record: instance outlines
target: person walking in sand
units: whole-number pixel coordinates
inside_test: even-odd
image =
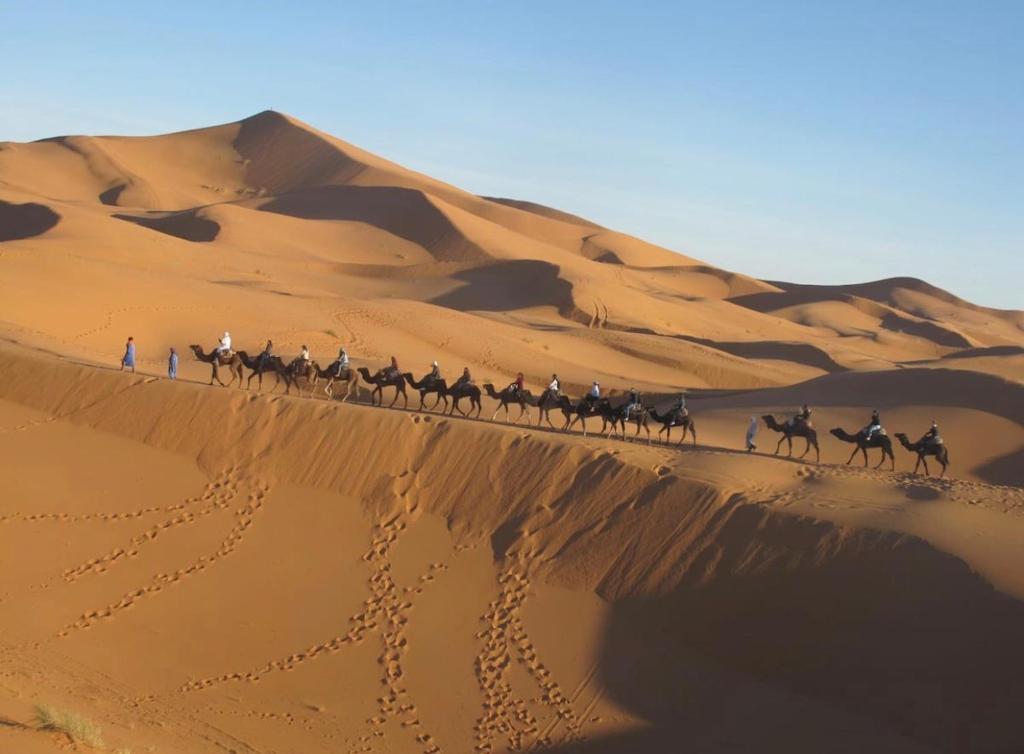
[[[126,343],[124,355],[121,362],[121,371],[125,371],[126,368],[130,369],[133,374],[135,372],[136,348],[133,337],[129,336]]]
[[[176,381],[179,358],[175,348],[171,347],[169,352],[168,365],[168,379]]]
[[[758,426],[757,417],[752,415],[749,422],[745,437],[746,451],[749,453],[756,449],[756,443],[755,443]]]

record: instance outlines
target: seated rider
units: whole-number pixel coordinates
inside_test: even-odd
[[[553,374],[552,379],[548,386],[547,390],[552,398],[556,398],[561,395],[560,387],[560,383],[557,374]]]
[[[930,428],[922,437],[920,441],[920,445],[939,445],[943,444],[943,440],[939,433],[939,428],[936,422],[933,420]]]
[[[308,347],[302,344],[300,353],[294,361],[295,371],[300,374],[307,370],[310,360],[310,353]]]
[[[808,426],[810,425],[811,410],[809,408],[807,404],[802,404],[800,410],[796,413],[791,422],[794,427],[801,425]]]
[[[341,378],[345,372],[349,371],[349,358],[346,349],[342,346],[339,351],[335,367],[335,378]]]
[[[473,380],[470,373],[468,367],[464,367],[463,373],[457,380],[452,387],[458,387],[473,384]]]
[[[229,332],[225,331],[223,335],[220,339],[216,351],[219,356],[228,356],[232,354],[231,341],[231,337]]]
[[[870,422],[865,428],[861,430],[861,434],[865,437],[866,440],[870,440],[877,433],[883,432],[878,411],[877,409],[873,411]]]
[[[272,341],[268,339],[265,346],[258,359],[257,367],[257,371],[262,371],[265,363],[272,355],[273,347]]]
[[[427,377],[427,381],[430,383],[435,383],[441,379],[441,375],[438,362],[435,359],[432,363],[431,370]]]
[[[625,407],[625,418],[629,419],[632,413],[639,410],[641,407],[640,395],[636,388],[630,388],[629,397]]]
[[[515,380],[506,387],[506,392],[514,396],[519,394],[523,390],[524,382],[524,376],[522,372],[519,372]]]
[[[583,397],[588,406],[592,408],[595,403],[600,399],[600,387],[599,382],[595,380],[587,394]]]
[[[396,357],[392,355],[390,365],[382,369],[384,378],[388,380],[395,379],[399,373],[399,366]]]
[[[680,394],[676,402],[673,407],[673,413],[681,418],[688,416],[688,410],[686,407],[686,394],[684,390]]]

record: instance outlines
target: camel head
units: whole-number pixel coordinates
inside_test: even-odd
[[[195,356],[203,355],[203,351],[201,346],[197,344],[192,344],[188,346],[191,349]]]
[[[358,367],[356,371],[359,373],[366,382],[372,384],[376,384],[371,376],[368,368],[364,367]]]
[[[833,428],[828,432],[834,436],[841,440],[848,436],[846,432],[841,428]]]

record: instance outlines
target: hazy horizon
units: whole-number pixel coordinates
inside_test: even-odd
[[[316,2],[284,12],[227,2],[212,9],[184,2],[172,18],[156,9],[110,3],[90,9],[44,4],[0,10],[9,34],[8,57],[37,61],[8,83],[7,119],[0,140],[25,141],[72,133],[148,134],[208,126],[275,108],[382,156],[479,194],[544,203],[713,263],[762,278],[831,285],[907,275],[921,278],[981,305],[1020,309],[1024,151],[1022,91],[1024,6],[989,2],[956,11],[925,3],[869,4],[839,10],[792,2],[766,8],[747,3],[709,11],[657,4],[629,11],[613,4],[568,4],[522,11],[463,3],[346,9]]]

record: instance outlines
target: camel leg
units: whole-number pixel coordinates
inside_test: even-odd
[[[804,452],[800,457],[801,460],[806,456],[809,451],[811,447],[810,438],[805,438],[806,444],[805,450]]]
[[[885,449],[883,447],[882,451],[881,456],[879,463],[874,467],[876,470],[881,468],[887,456]]]
[[[781,448],[781,444],[786,440],[786,436],[784,434],[778,441],[776,450],[774,454],[777,455],[779,454]]]
[[[788,447],[788,452],[787,457],[792,457],[792,437],[791,435],[787,435]]]
[[[920,458],[924,466],[926,476],[930,476],[930,470],[929,470],[926,458],[924,455],[921,455]]]
[[[866,447],[863,447],[859,449],[862,451],[864,459],[864,467],[867,468],[868,464],[868,459],[866,451]]]
[[[491,419],[492,423],[496,418],[497,415],[501,410],[504,404],[502,403],[501,402],[493,414]]]
[[[859,448],[855,448],[851,455],[846,463],[848,465],[851,463],[853,458],[859,450]]]

